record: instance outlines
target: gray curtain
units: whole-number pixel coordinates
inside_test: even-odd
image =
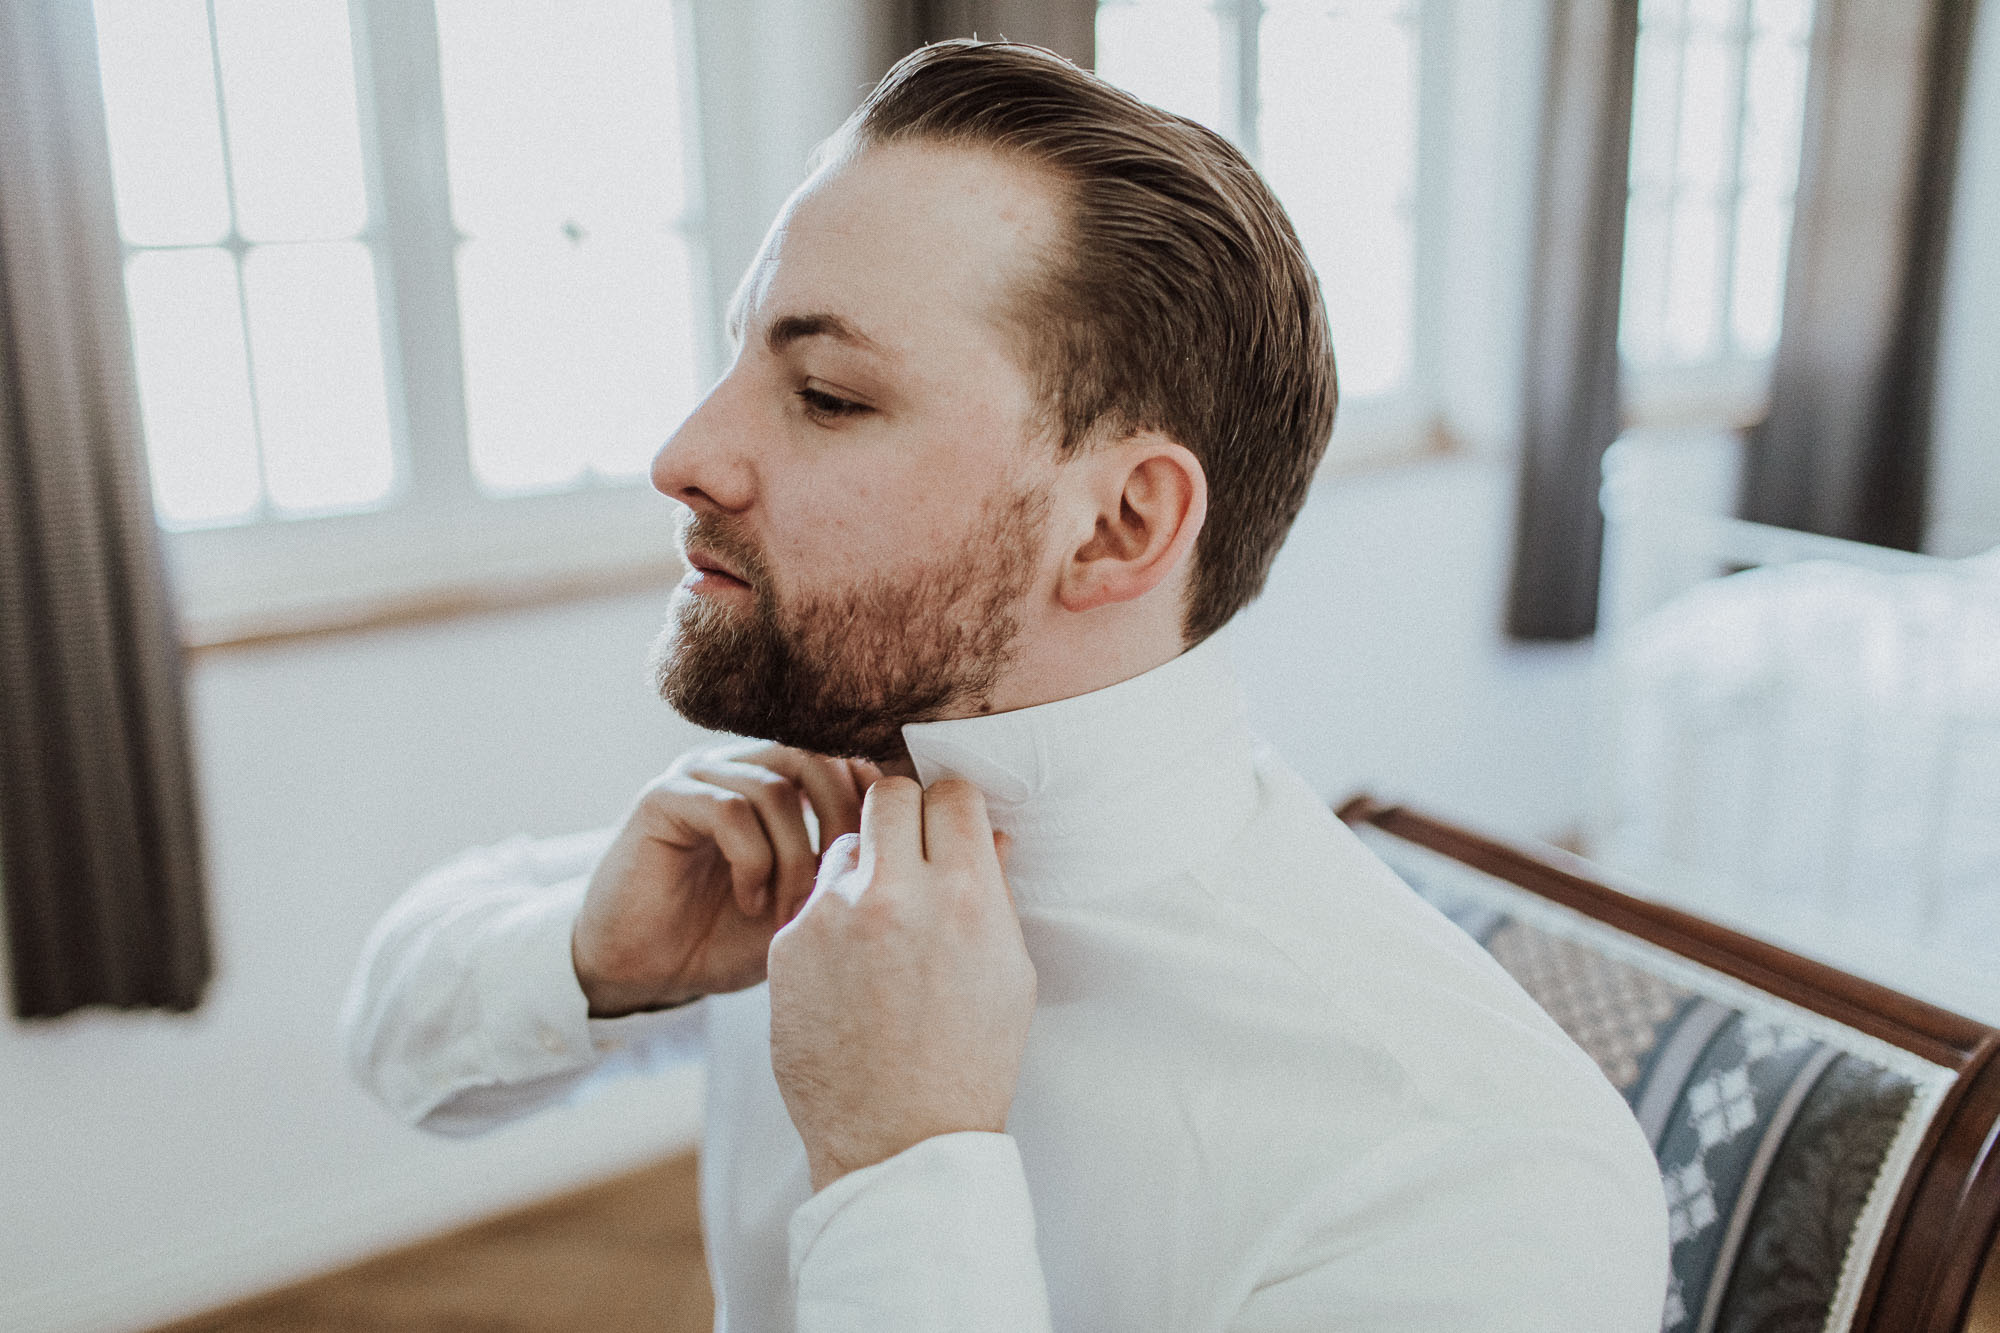
[[[901,0],[902,43],[897,56],[926,42],[973,36],[989,40],[1003,39],[1048,47],[1086,69],[1094,67],[1095,0]]]
[[[183,694],[181,648],[162,574],[160,546],[143,465],[90,0],[0,0],[0,884],[15,1012],[22,1017],[54,1016],[88,1004],[193,1008],[211,968]]]
[[[1760,522],[1914,550],[1923,536],[1938,327],[1962,104],[1976,0],[1820,0],[1811,58],[1804,141],[1780,340],[1768,419],[1749,438],[1741,513]]]
[[[1537,242],[1525,354],[1521,470],[1515,550],[1507,616],[1508,631],[1517,638],[1563,640],[1589,635],[1595,625],[1603,521],[1597,505],[1599,463],[1620,428],[1618,333],[1632,98],[1640,0],[1554,0],[1550,8],[1550,40],[1538,181]]]

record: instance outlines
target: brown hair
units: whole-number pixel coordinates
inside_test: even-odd
[[[1097,432],[1155,429],[1186,446],[1200,461],[1208,481],[1208,518],[1196,544],[1183,621],[1187,643],[1204,640],[1256,596],[1302,503],[1331,431],[1337,396],[1333,354],[1318,282],[1279,203],[1242,154],[1217,133],[1143,102],[1045,50],[1020,44],[947,41],[924,47],[897,63],[836,138],[847,150],[912,139],[993,150],[1043,167],[1064,187],[1067,252],[1053,257],[1013,311],[1061,448],[1073,452]]]

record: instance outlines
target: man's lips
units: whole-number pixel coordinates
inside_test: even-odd
[[[703,551],[693,550],[687,552],[685,558],[691,570],[704,579],[713,579],[720,582],[748,587],[747,581],[713,556]]]

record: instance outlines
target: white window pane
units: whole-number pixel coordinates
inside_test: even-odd
[[[1276,184],[1295,188],[1307,178],[1332,178],[1333,188],[1344,198],[1364,193],[1401,203],[1409,199],[1416,158],[1416,44],[1411,26],[1393,17],[1356,12],[1363,7],[1278,2],[1271,4],[1260,25],[1260,141],[1263,171]]]
[[[1684,51],[1680,130],[1676,174],[1682,188],[1700,191],[1712,197],[1728,176],[1734,153],[1736,54],[1732,43],[1725,39],[1696,38],[1689,41]]]
[[[1776,39],[1801,44],[1808,40],[1812,18],[1813,0],[1754,0],[1752,22],[1758,30]]]
[[[592,230],[612,222],[670,226],[685,210],[681,107],[672,5],[668,0],[605,0],[587,5],[552,5],[543,0],[439,0],[436,5],[453,216],[463,231],[480,237],[521,229],[553,231],[575,221]]]
[[[1416,157],[1417,80],[1415,34],[1400,5],[1329,5],[1272,3],[1260,24],[1260,141],[1263,172],[1288,212],[1321,278],[1340,366],[1343,396],[1351,400],[1391,393],[1401,386],[1410,368],[1414,292],[1413,239],[1409,218]]]
[[[1737,219],[1736,260],[1730,329],[1739,354],[1748,357],[1764,357],[1774,352],[1779,332],[1792,212],[1789,202],[1751,195],[1742,200]]]
[[[1123,0],[1098,6],[1096,18],[1096,73],[1141,99],[1225,134],[1231,129],[1222,105],[1222,47],[1218,18],[1212,7],[1201,0]]]
[[[1624,275],[1620,311],[1620,350],[1625,359],[1636,364],[1653,364],[1664,358],[1663,329],[1669,249],[1670,206],[1664,200],[1634,194],[1628,209],[1625,239]]]
[[[163,523],[181,526],[254,518],[259,505],[260,485],[235,266],[229,254],[219,248],[141,253],[127,263],[126,281],[145,438],[156,508]]]
[[[1637,48],[1629,176],[1633,191],[1662,191],[1670,190],[1674,171],[1674,152],[1679,110],[1680,42],[1671,30],[1643,29]]]
[[[1328,310],[1329,323],[1336,354],[1343,402],[1388,395],[1402,388],[1410,371],[1414,265],[1410,228],[1384,219],[1371,235],[1365,228],[1351,231],[1338,249],[1313,255]]]
[[[1738,23],[1742,0],[1689,0],[1687,14],[1690,30],[1696,33],[1717,36],[1727,35]]]
[[[206,9],[203,0],[98,0],[95,7],[101,77],[120,231],[133,244],[198,244],[219,240],[228,233],[229,214]]]
[[[268,490],[274,507],[296,513],[367,507],[387,498],[394,479],[372,258],[357,242],[259,246],[246,255],[244,272],[256,392]]]
[[[653,453],[691,408],[696,397],[690,264],[686,247],[676,239],[627,237],[583,241],[475,240],[461,247],[458,276],[472,468],[481,485],[500,493],[553,489],[575,484],[593,471],[606,476],[642,476]]]
[[[1667,277],[1667,295],[1663,336],[1668,359],[1696,363],[1719,352],[1719,294],[1722,219],[1708,202],[1684,197],[1674,211]]]
[[[1790,195],[1796,176],[1802,133],[1806,54],[1804,49],[1787,41],[1759,39],[1751,48],[1746,99],[1742,175],[1747,189],[1774,196]]]
[[[352,236],[366,223],[366,203],[355,96],[353,56],[346,0],[214,0],[239,231],[252,240],[330,238]]]

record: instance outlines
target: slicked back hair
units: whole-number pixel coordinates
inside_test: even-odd
[[[1331,430],[1338,396],[1333,354],[1318,281],[1279,202],[1237,149],[1204,126],[1144,103],[1047,50],[1017,44],[949,40],[905,56],[882,80],[829,147],[842,155],[880,145],[918,141],[985,150],[1039,167],[1051,176],[1063,207],[1061,252],[1050,255],[1008,312],[1056,438],[1066,454],[1097,440],[1153,429],[1186,446],[1200,460],[1208,483],[1208,516],[1195,548],[1181,629],[1190,646],[1209,636],[1256,596],[1304,499]]]

